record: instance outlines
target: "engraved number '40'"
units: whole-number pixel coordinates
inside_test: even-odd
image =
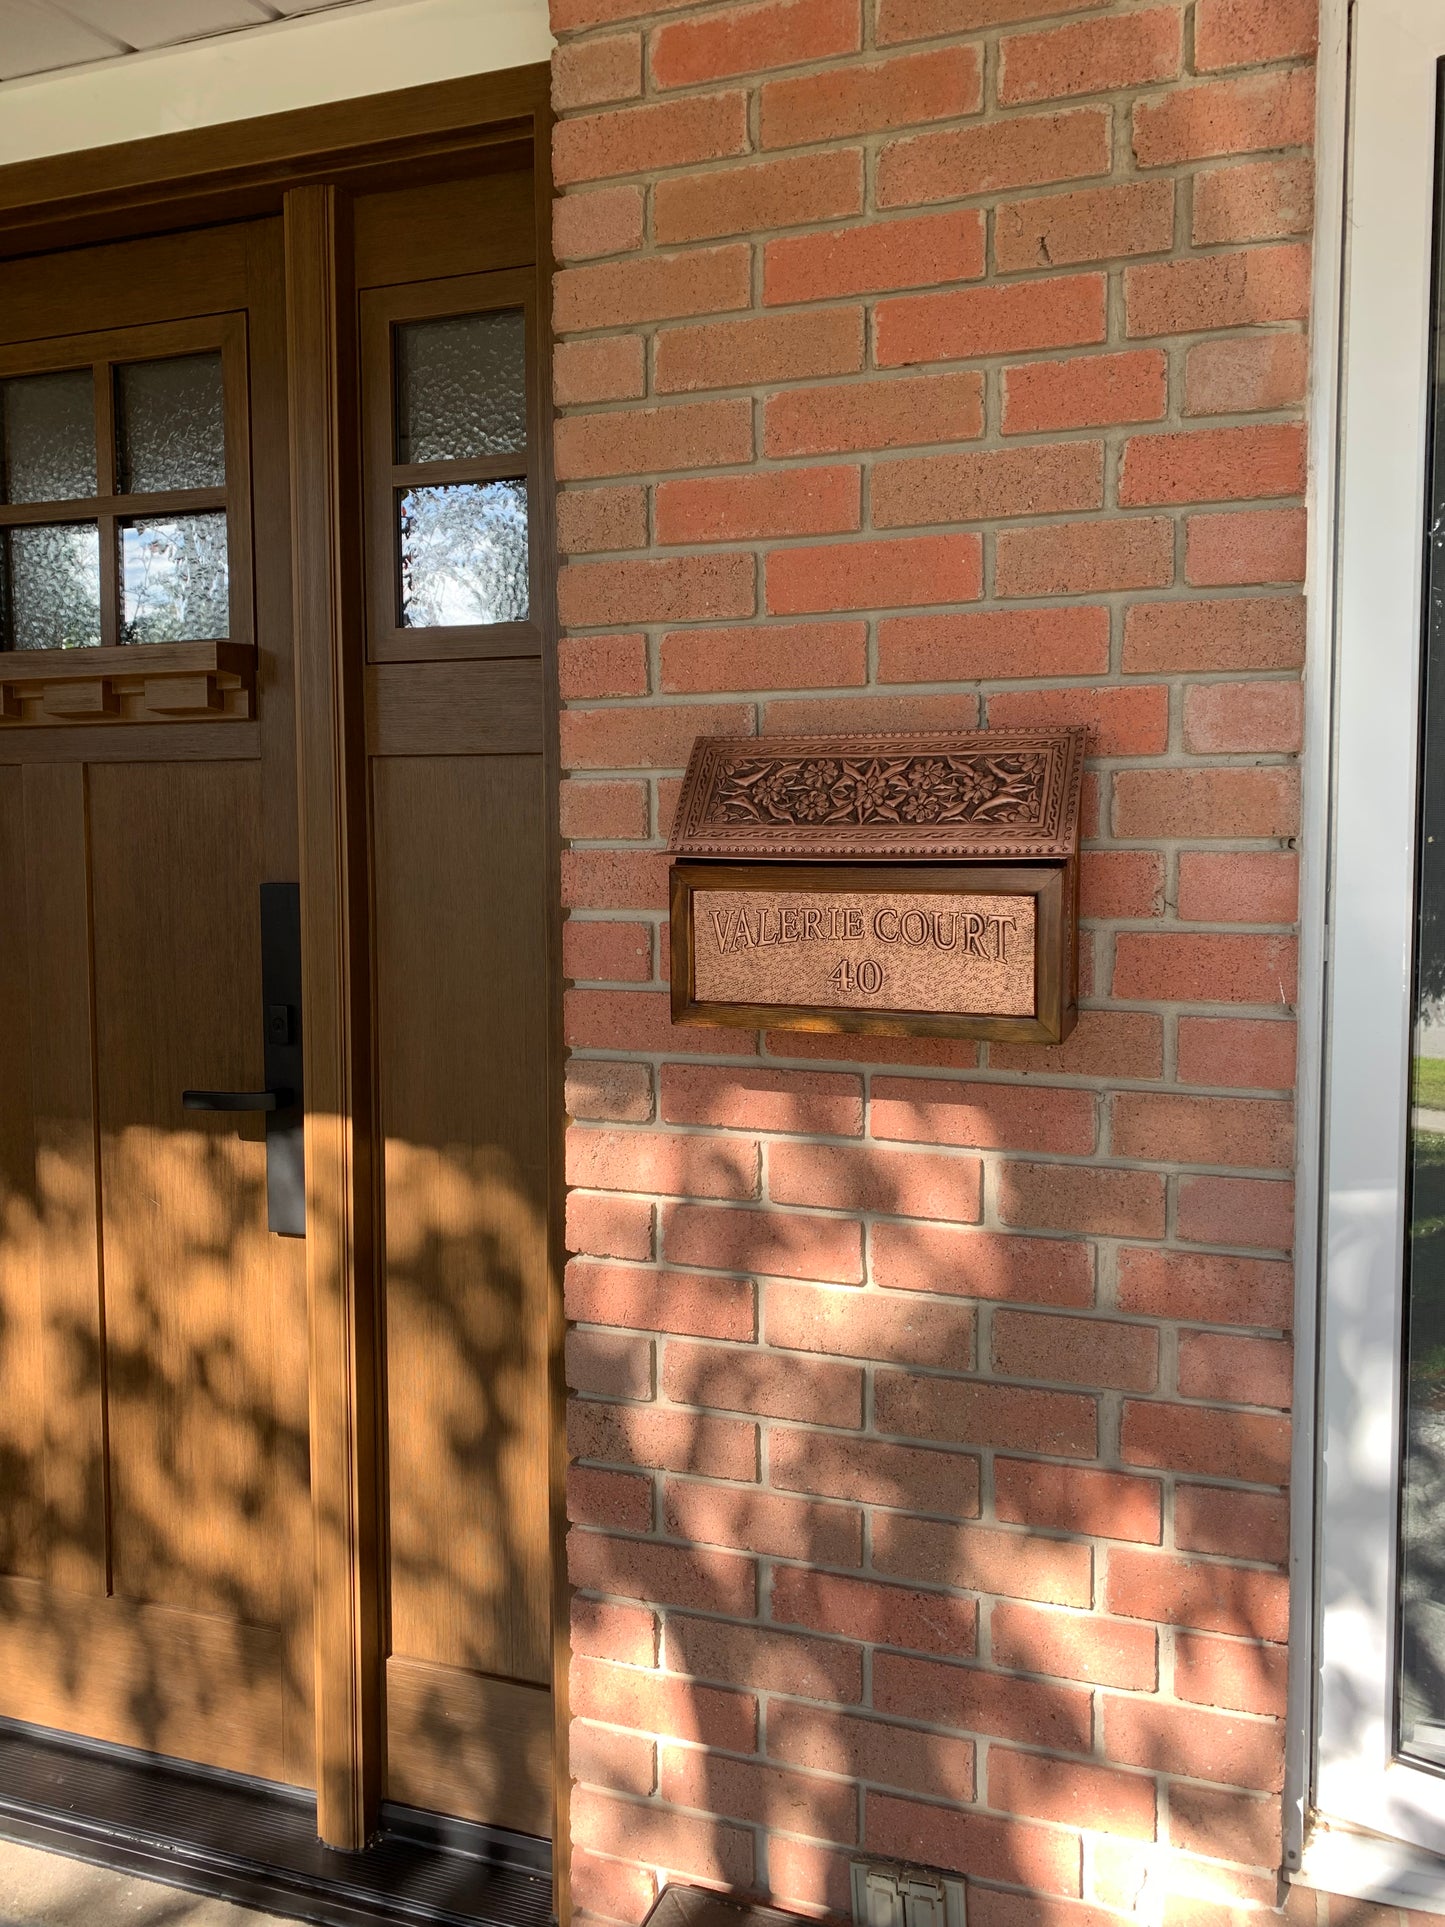
[[[829,981],[842,993],[876,994],[883,988],[884,972],[882,965],[874,959],[866,958],[855,963],[845,957],[830,974]]]

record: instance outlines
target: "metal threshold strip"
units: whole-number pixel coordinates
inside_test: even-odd
[[[394,1922],[423,1927],[546,1927],[553,1915],[550,1842],[384,1804],[380,1837],[364,1854],[329,1850],[316,1839],[314,1798],[300,1791],[0,1720],[0,1836],[329,1927],[377,1927]]]

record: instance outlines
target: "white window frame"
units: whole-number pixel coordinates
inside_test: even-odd
[[[1337,540],[1334,778],[1323,1189],[1323,1297],[1314,1449],[1318,1463],[1317,1719],[1312,1806],[1322,1826],[1305,1851],[1303,1876],[1327,1887],[1445,1911],[1445,1869],[1423,1855],[1445,1857],[1445,1777],[1394,1758],[1395,1599],[1407,1112],[1409,1092],[1426,447],[1436,160],[1437,63],[1445,57],[1445,9],[1435,0],[1358,0],[1353,36]]]

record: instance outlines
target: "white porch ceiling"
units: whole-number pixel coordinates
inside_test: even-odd
[[[0,81],[123,57],[135,53],[264,25],[282,19],[356,4],[358,0],[0,0]]]

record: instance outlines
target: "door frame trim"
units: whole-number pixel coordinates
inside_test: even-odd
[[[533,180],[535,271],[542,289],[551,276],[550,70],[538,64],[0,166],[0,259],[248,218],[283,216],[288,237],[327,238],[326,268],[334,288],[349,192],[443,173],[506,146],[528,150]],[[334,300],[326,322],[324,291],[314,280],[303,304],[288,285],[288,364],[293,371],[292,474],[297,542],[326,541],[325,571],[294,575],[299,748],[314,760],[302,813],[303,967],[312,1021],[345,1019],[351,1062],[328,1082],[307,1062],[312,1097],[342,1099],[332,1118],[344,1155],[329,1157],[326,1195],[309,1172],[309,1207],[317,1219],[369,1230],[374,1209],[371,1136],[372,1078],[355,1054],[360,1009],[369,1035],[370,942],[336,896],[348,827],[365,804],[364,722],[339,692],[342,633],[360,634],[346,617],[349,576],[360,589],[357,543],[340,540],[346,518],[320,487],[336,431],[313,406],[304,436],[293,378],[298,365],[324,371],[323,331],[338,339]],[[323,1839],[341,1848],[362,1846],[378,1807],[379,1709],[355,1690],[374,1631],[381,1570],[366,1552],[381,1507],[373,1426],[366,1423],[367,1390],[375,1416],[374,1319],[381,1287],[371,1238],[356,1235],[331,1254],[331,1310],[349,1330],[345,1386],[330,1386],[331,1451],[323,1472],[351,1559],[340,1575],[318,1541],[318,1623],[348,1627],[346,1653],[317,1674],[319,1826]],[[549,303],[538,299],[530,344],[538,374],[536,541],[549,561],[536,618],[542,633],[545,700],[544,783],[547,795],[549,1196],[552,1553],[553,1557],[554,1875],[558,1918],[568,1920],[567,1626],[561,1201],[563,1161],[559,763]],[[314,754],[329,743],[331,752],[318,790]],[[333,408],[345,368],[325,370]],[[316,1311],[312,1253],[308,1251],[308,1298]]]

